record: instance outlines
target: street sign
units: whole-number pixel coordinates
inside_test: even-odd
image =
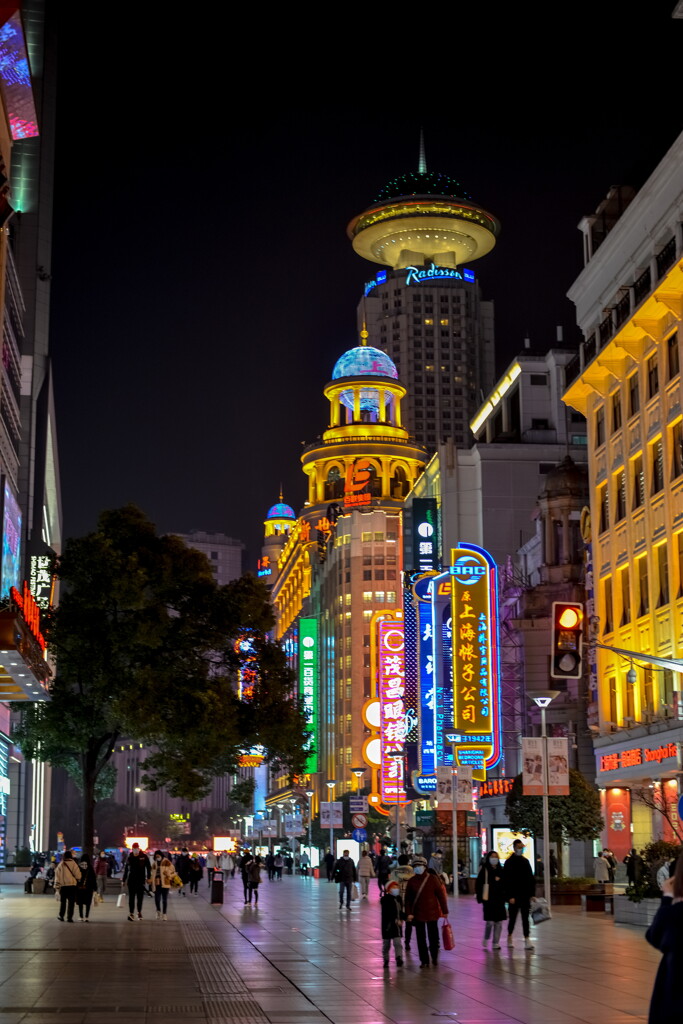
[[[351,814],[358,813],[368,813],[368,800],[367,796],[353,796],[349,798],[349,810]]]
[[[355,829],[364,829],[367,825],[367,814],[352,814],[351,820],[352,824]]]
[[[359,843],[367,842],[367,833],[366,829],[362,828],[357,828],[353,830],[352,835],[353,840]]]

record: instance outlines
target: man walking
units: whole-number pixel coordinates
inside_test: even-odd
[[[141,851],[138,843],[134,843],[130,855],[127,859],[122,881],[122,885],[127,883],[129,898],[129,910],[128,921],[135,921],[135,907],[137,902],[137,919],[142,920],[141,911],[145,887],[151,876],[151,865],[145,853]]]
[[[357,881],[357,874],[356,867],[352,859],[350,858],[348,850],[344,850],[341,858],[336,861],[334,875],[335,879],[339,884],[339,907],[342,908],[344,900],[344,895],[346,892],[346,907],[350,910],[352,887],[353,883]]]
[[[531,865],[524,855],[525,848],[522,840],[515,840],[513,844],[513,853],[506,861],[503,873],[503,882],[509,905],[508,936],[508,946],[513,947],[513,932],[518,914],[521,918],[523,933],[525,941],[525,949],[533,950],[534,946],[530,939],[529,917],[531,897],[535,895],[535,879]]]
[[[325,855],[324,860],[326,869],[328,882],[334,882],[334,877],[335,857],[329,849]]]
[[[211,889],[213,878],[213,876],[217,866],[217,859],[216,855],[213,851],[209,851],[206,856],[206,862],[208,881],[208,888]]]

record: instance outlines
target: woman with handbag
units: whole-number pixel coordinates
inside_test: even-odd
[[[97,885],[97,879],[89,855],[85,853],[82,854],[79,862],[79,866],[81,870],[81,877],[77,886],[77,891],[79,914],[80,920],[84,923],[88,923],[90,910]]]
[[[182,882],[176,874],[175,867],[168,857],[164,856],[161,851],[157,850],[154,855],[151,871],[150,886],[154,895],[157,919],[167,920],[167,905],[169,890],[177,885],[182,886]]]
[[[484,936],[482,940],[482,948],[488,948],[488,941],[493,930],[493,949],[500,949],[500,939],[503,922],[507,919],[506,902],[506,896],[503,879],[503,872],[498,853],[494,850],[488,852],[476,880],[475,889],[477,901],[483,906],[483,917],[485,924]]]
[[[81,876],[81,870],[75,862],[71,851],[66,851],[58,865],[55,872],[55,886],[60,898],[60,908],[58,919],[64,922],[66,910],[68,923],[73,921],[74,908],[78,893],[77,886]]]
[[[448,905],[445,887],[437,876],[427,872],[427,860],[421,856],[415,856],[411,862],[415,873],[407,882],[405,894],[406,921],[414,923],[421,968],[429,967],[430,954],[433,965],[437,965],[440,945],[438,923],[439,917],[448,917]]]

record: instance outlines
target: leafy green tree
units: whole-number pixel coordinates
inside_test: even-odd
[[[214,777],[237,771],[241,751],[261,744],[272,767],[298,774],[304,771],[306,734],[305,714],[294,692],[294,681],[281,648],[267,638],[274,621],[264,586],[250,575],[218,588],[206,557],[174,536],[158,536],[153,524],[134,505],[102,513],[96,532],[68,541],[54,569],[61,586],[60,603],[49,615],[43,629],[57,666],[49,703],[14,706],[22,715],[14,736],[27,756],[65,768],[78,784],[83,796],[83,848],[92,849],[94,807],[97,799],[111,794],[114,781],[111,758],[119,738],[125,736],[155,748],[144,766],[143,784],[150,790],[165,785],[171,795],[194,801],[208,794]],[[257,674],[252,701],[239,700],[235,683],[246,656],[236,641],[244,636],[250,637]]]
[[[570,795],[549,797],[550,841],[561,843],[571,840],[584,841],[598,839],[604,827],[599,794],[578,770],[570,769]],[[542,797],[523,795],[522,774],[516,777],[513,787],[506,797],[506,813],[513,830],[536,838],[543,835]]]

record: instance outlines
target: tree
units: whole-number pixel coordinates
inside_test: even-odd
[[[661,788],[649,789],[649,787],[639,787],[633,790],[632,796],[651,810],[657,811],[669,825],[674,836],[678,839],[679,843],[683,843],[683,831],[676,810],[676,804],[672,805],[662,797]]]
[[[559,843],[575,840],[583,841],[597,839],[604,826],[599,795],[578,770],[570,769],[570,795],[549,797],[549,814],[550,840]],[[506,799],[506,813],[512,829],[526,835],[531,835],[535,838],[543,835],[542,797],[523,795],[522,774],[515,778],[513,786]]]
[[[61,586],[61,602],[48,616],[43,628],[57,668],[48,703],[13,706],[22,716],[14,735],[26,756],[66,768],[81,789],[83,800],[83,848],[91,851],[95,801],[111,794],[115,778],[110,760],[119,737],[125,736],[156,748],[144,765],[143,783],[151,790],[165,784],[171,795],[194,801],[208,794],[214,776],[236,772],[242,751],[261,744],[272,767],[302,774],[305,765],[306,723],[282,649],[266,636],[274,621],[264,586],[250,575],[218,588],[206,557],[174,536],[158,536],[153,524],[133,505],[101,514],[96,532],[69,541],[53,567]],[[238,640],[248,635],[257,672],[251,701],[238,699],[235,680],[246,659]]]

